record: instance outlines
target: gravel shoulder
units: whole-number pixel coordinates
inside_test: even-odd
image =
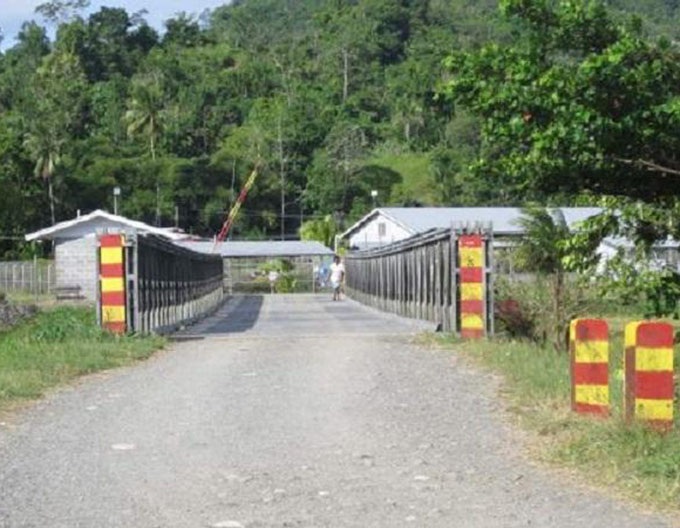
[[[183,339],[152,361],[130,368],[98,375],[53,394],[0,428],[0,527],[233,527],[481,527],[668,527],[664,518],[646,515],[595,491],[575,486],[527,462],[504,416],[497,395],[497,380],[442,350],[425,349],[412,343],[419,326],[381,315],[350,302],[335,303],[321,296],[279,297],[235,299],[214,316],[184,333]]]

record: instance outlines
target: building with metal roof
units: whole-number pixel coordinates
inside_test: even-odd
[[[96,297],[97,271],[97,247],[96,234],[101,231],[112,230],[156,235],[174,242],[187,238],[188,235],[174,228],[162,228],[149,225],[145,223],[101,210],[96,210],[88,214],[80,215],[73,219],[61,222],[25,236],[27,241],[53,241],[55,245],[54,253],[57,295],[69,296],[94,301]]]
[[[152,226],[143,222],[131,219],[102,210],[97,210],[84,215],[79,215],[74,219],[58,223],[25,236],[27,241],[48,240],[62,241],[78,239],[89,236],[93,236],[97,230],[112,229],[131,230],[141,234],[154,234],[175,241],[185,239],[190,236],[174,228],[164,228]]]
[[[313,241],[224,241],[216,244],[212,241],[202,241],[185,240],[178,243],[183,246],[198,251],[211,253],[217,252],[224,258],[277,258],[319,256],[333,256],[333,251],[319,242]]]
[[[185,240],[177,243],[184,247],[202,252],[219,254],[223,257],[225,290],[229,293],[267,293],[279,290],[276,281],[286,281],[287,291],[302,292],[312,292],[317,290],[320,270],[329,265],[334,253],[331,249],[316,241],[226,241],[215,244],[212,240]],[[273,275],[278,278],[272,280]],[[280,268],[279,272],[274,271]]]
[[[505,237],[521,236],[523,232],[520,220],[524,214],[521,208],[507,207],[438,207],[410,208],[389,207],[375,209],[353,225],[341,235],[341,239],[346,240],[351,248],[365,249],[389,244],[432,229],[446,228],[455,225],[473,225],[478,224],[491,225],[494,236]],[[579,222],[603,212],[601,208],[583,207],[558,207],[551,210],[562,214],[567,224],[572,227]]]

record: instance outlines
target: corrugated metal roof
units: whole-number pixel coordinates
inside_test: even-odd
[[[313,241],[225,241],[217,245],[217,250],[222,257],[227,258],[270,257],[320,256],[333,256],[333,251],[319,242]],[[191,249],[202,252],[213,253],[214,241],[183,241],[178,244]]]
[[[96,210],[88,214],[84,215],[68,221],[64,221],[25,236],[27,241],[40,240],[51,240],[65,237],[66,239],[69,232],[77,231],[81,237],[83,232],[88,232],[93,233],[99,228],[129,228],[142,233],[149,233],[164,237],[171,240],[179,240],[187,238],[188,235],[176,231],[172,228],[161,228],[152,226],[142,222],[117,215],[101,210]]]
[[[351,234],[379,214],[383,214],[414,234],[424,232],[432,229],[449,227],[454,223],[492,223],[494,234],[521,234],[523,230],[518,222],[523,215],[522,208],[504,207],[438,207],[408,208],[388,207],[375,210],[348,229],[342,236],[345,237]],[[560,207],[548,209],[558,209],[563,213],[568,226],[603,212],[601,208],[585,207]]]

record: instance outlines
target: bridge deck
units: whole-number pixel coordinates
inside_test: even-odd
[[[409,339],[415,325],[377,314],[350,302],[333,303],[325,297],[288,297],[247,298],[231,303],[219,314],[184,333],[185,338],[151,360],[136,367],[94,376],[55,394],[0,427],[0,526],[7,528],[47,526],[54,528],[330,527],[506,528],[520,526],[654,528],[666,525],[663,519],[648,517],[588,489],[580,489],[525,461],[517,438],[501,419],[494,378],[471,369],[449,352],[420,349]]]
[[[334,302],[330,295],[288,295],[235,297],[228,302],[214,315],[195,326],[181,333],[182,335],[205,336],[236,336],[240,335],[257,336],[322,336],[386,334],[400,334],[411,333],[433,328],[432,324],[397,317],[366,308],[350,300]]]

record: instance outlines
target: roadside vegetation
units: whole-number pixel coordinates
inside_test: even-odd
[[[646,505],[673,511],[680,511],[680,444],[677,431],[680,424],[676,413],[676,431],[666,435],[658,434],[640,425],[627,425],[623,419],[622,383],[623,379],[623,329],[625,322],[636,319],[596,313],[592,316],[604,316],[610,324],[610,383],[611,417],[607,419],[582,417],[570,412],[569,356],[565,353],[556,352],[550,344],[538,344],[527,341],[504,339],[475,342],[463,342],[450,336],[437,338],[438,345],[450,348],[503,376],[502,394],[509,410],[518,417],[521,425],[533,433],[533,441],[530,446],[541,460],[563,467],[577,469],[589,484],[604,485]]]
[[[639,425],[626,425],[622,419],[623,329],[626,322],[643,319],[676,320],[680,314],[680,277],[676,253],[665,251],[680,239],[679,158],[667,154],[678,150],[680,114],[680,51],[675,40],[645,33],[640,19],[619,17],[614,2],[583,1],[499,0],[500,13],[515,28],[507,43],[490,42],[475,50],[461,49],[445,59],[450,78],[440,91],[442,97],[468,112],[481,124],[480,145],[469,173],[487,185],[494,179],[510,200],[521,192],[521,203],[596,205],[604,210],[572,231],[554,210],[530,207],[526,210],[525,237],[514,256],[518,268],[525,273],[521,280],[511,277],[497,281],[497,323],[504,337],[476,343],[455,342],[455,351],[468,355],[504,377],[504,395],[523,425],[535,433],[541,458],[581,472],[589,483],[606,485],[648,505],[680,511],[680,448],[676,403],[676,430],[664,436]],[[605,317],[610,325],[610,419],[581,418],[570,411],[570,380],[567,332],[569,321],[577,317]],[[610,247],[603,259],[603,241]]]
[[[8,409],[11,405],[26,400],[42,397],[48,389],[82,375],[131,364],[139,360],[147,358],[164,345],[164,339],[157,337],[115,336],[101,330],[96,324],[94,312],[91,308],[71,307],[61,307],[41,312],[34,317],[9,329],[0,329],[0,411]]]
[[[534,434],[536,450],[540,459],[559,466],[578,470],[589,484],[606,486],[647,505],[666,510],[680,511],[680,444],[678,440],[679,416],[675,413],[675,431],[664,435],[637,424],[626,424],[623,415],[624,348],[624,327],[629,322],[646,319],[673,321],[678,307],[678,293],[663,280],[651,280],[643,260],[637,261],[630,254],[625,260],[616,255],[612,261],[578,271],[568,271],[572,261],[585,262],[592,251],[581,253],[570,244],[571,236],[561,216],[541,208],[529,208],[524,211],[526,236],[510,256],[523,273],[521,278],[510,276],[496,278],[496,337],[488,340],[466,342],[449,335],[434,339],[437,345],[452,349],[503,376],[502,397],[522,425]],[[571,411],[570,356],[568,349],[568,326],[571,319],[578,318],[604,318],[609,326],[609,367],[610,417],[606,419],[579,416]],[[680,359],[677,348],[675,354],[676,378]],[[627,270],[623,283],[618,273],[623,269]],[[679,400],[678,387],[676,383],[675,406]]]

